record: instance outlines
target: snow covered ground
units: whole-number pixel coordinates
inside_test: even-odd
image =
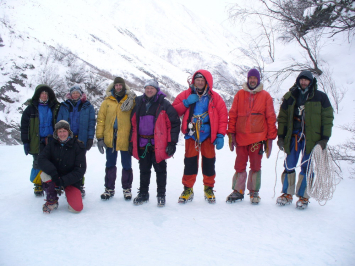
[[[33,157],[24,155],[22,146],[0,146],[0,176],[2,183],[0,187],[0,265],[86,265],[287,265],[354,265],[355,231],[354,227],[355,207],[352,201],[352,196],[355,189],[355,180],[349,179],[347,173],[337,187],[333,199],[322,207],[312,198],[308,210],[295,210],[295,203],[289,206],[281,207],[274,204],[281,191],[280,177],[282,170],[283,154],[277,159],[277,147],[275,142],[271,159],[263,159],[262,172],[261,203],[257,206],[251,205],[248,195],[244,201],[231,204],[225,204],[225,198],[231,191],[231,184],[235,155],[230,152],[227,145],[217,153],[215,194],[217,201],[213,206],[204,201],[202,178],[200,173],[194,186],[195,196],[194,201],[182,206],[176,202],[183,188],[181,181],[183,169],[184,146],[179,146],[173,159],[168,160],[167,205],[163,208],[156,207],[156,185],[153,171],[150,189],[150,202],[141,206],[134,206],[132,201],[124,201],[120,187],[120,182],[116,182],[116,196],[108,201],[102,201],[99,196],[104,190],[104,172],[105,156],[100,154],[95,146],[87,154],[88,168],[86,178],[86,188],[87,194],[84,200],[84,210],[79,215],[68,212],[65,196],[60,196],[59,209],[48,215],[42,213],[43,198],[35,198],[29,177]],[[133,166],[134,172],[133,191],[135,197],[139,186],[139,172],[138,163],[134,159]],[[276,197],[273,199],[275,179],[275,165],[277,161],[277,175]]]

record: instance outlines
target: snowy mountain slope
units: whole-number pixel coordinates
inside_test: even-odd
[[[100,102],[104,89],[114,74],[124,77],[132,88],[140,91],[145,80],[156,77],[171,101],[181,91],[187,87],[187,80],[194,71],[201,68],[207,69],[213,74],[215,87],[222,95],[229,105],[241,77],[234,67],[230,52],[234,45],[235,37],[207,18],[196,14],[174,1],[151,0],[117,1],[57,1],[31,0],[29,1],[1,1],[0,6],[0,38],[1,67],[0,84],[2,98],[0,98],[0,119],[8,131],[2,131],[0,137],[3,143],[14,144],[18,142],[17,128],[19,121],[19,115],[8,115],[23,110],[25,101],[30,97],[35,86],[43,80],[45,76],[51,75],[51,81],[58,83],[55,89],[60,99],[69,86],[78,81],[68,77],[74,68],[84,70],[87,74],[86,80],[82,81],[89,93],[89,100]],[[100,79],[99,84],[92,85],[91,79]],[[226,78],[234,83],[226,82]],[[21,96],[13,96],[19,92]]]

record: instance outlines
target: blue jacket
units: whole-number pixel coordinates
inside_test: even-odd
[[[51,107],[50,109],[48,105],[44,105],[40,104],[38,105],[39,119],[39,129],[40,137],[43,138],[48,136],[49,135],[53,134],[53,130],[52,121],[53,117]]]
[[[79,121],[79,127],[78,139],[86,145],[87,139],[93,139],[94,137],[96,121],[94,108],[89,101],[81,102],[79,106],[80,116],[79,120],[74,119],[72,122],[70,118],[70,113],[74,111],[74,107],[70,100],[66,100],[66,101],[61,103],[57,118],[57,121],[64,120],[69,122],[71,128],[75,128],[78,126],[71,124]]]
[[[203,115],[201,118],[202,121],[200,131],[200,137],[199,142],[201,143],[205,140],[211,135],[211,131],[210,120],[208,113],[209,98],[208,94],[205,94],[200,97],[199,101],[195,103],[193,114],[193,121],[195,124],[198,118],[194,117],[194,116],[199,115]],[[195,134],[191,136],[189,134],[185,134],[185,139],[193,138],[196,142],[196,139]]]

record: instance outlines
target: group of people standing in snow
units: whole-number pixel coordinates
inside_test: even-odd
[[[333,109],[326,94],[317,90],[317,81],[309,71],[302,71],[297,78],[295,85],[284,95],[277,120],[271,95],[264,90],[259,71],[252,68],[248,73],[247,80],[235,96],[229,115],[224,101],[220,95],[213,90],[213,78],[209,71],[200,69],[194,73],[188,88],[178,95],[172,104],[167,99],[156,80],[148,80],[144,86],[144,94],[137,97],[122,77],[116,77],[106,90],[106,97],[102,103],[96,119],[94,109],[79,85],[73,86],[67,95],[67,100],[59,104],[52,89],[45,85],[38,85],[30,103],[23,113],[21,123],[21,138],[23,142],[25,154],[33,154],[33,165],[29,179],[35,184],[34,193],[41,197],[46,191],[46,202],[43,206],[43,212],[48,213],[58,208],[58,195],[65,191],[71,212],[80,212],[83,208],[82,199],[85,195],[84,184],[84,176],[86,169],[86,152],[92,147],[96,128],[97,145],[101,154],[106,153],[106,162],[104,183],[105,190],[100,199],[107,200],[114,196],[117,173],[117,158],[120,151],[122,169],[121,180],[124,198],[129,201],[132,197],[132,185],[133,179],[132,156],[139,161],[140,179],[140,186],[138,194],[132,202],[136,205],[140,205],[149,200],[149,188],[152,165],[156,173],[158,206],[165,206],[167,174],[167,165],[166,160],[174,155],[179,137],[180,127],[185,139],[184,170],[182,180],[184,189],[177,202],[185,203],[194,199],[193,187],[198,173],[200,152],[202,159],[201,164],[204,188],[204,197],[210,204],[215,202],[214,188],[216,172],[215,168],[216,154],[215,149],[219,150],[223,148],[225,135],[228,134],[230,151],[236,150],[235,172],[232,178],[232,192],[225,200],[230,203],[244,199],[246,182],[252,204],[258,204],[261,200],[259,194],[261,183],[261,162],[264,151],[268,159],[270,155],[273,141],[278,137],[277,146],[287,153],[282,176],[282,195],[277,199],[277,203],[282,206],[291,203],[295,194],[299,197],[295,207],[303,209],[308,206],[309,198],[306,188],[307,167],[312,149],[318,143],[324,150],[330,137],[333,123]],[[302,152],[302,165],[296,186],[296,178],[295,167]],[[248,159],[250,163],[250,172],[246,172]]]

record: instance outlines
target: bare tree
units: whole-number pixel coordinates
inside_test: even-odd
[[[304,70],[309,70],[318,78],[320,87],[325,92],[330,95],[331,101],[337,112],[339,111],[339,104],[344,96],[345,90],[336,88],[335,84],[331,76],[332,72],[327,65],[320,57],[320,52],[323,47],[325,36],[332,36],[340,32],[347,31],[351,34],[355,34],[355,16],[354,1],[340,0],[329,1],[317,0],[300,0],[296,1],[288,0],[255,0],[252,7],[243,8],[237,4],[232,6],[229,10],[230,19],[244,23],[249,22],[253,22],[259,26],[259,38],[264,39],[261,41],[256,37],[246,49],[241,51],[261,70],[264,70],[265,59],[263,56],[263,47],[261,43],[266,43],[270,53],[270,47],[273,47],[270,37],[274,36],[274,32],[278,33],[279,39],[286,43],[295,42],[304,52],[300,58],[291,58],[291,64],[283,69],[271,72],[266,72],[264,78],[270,82],[272,87],[277,91],[280,86],[292,73]],[[273,58],[271,52],[270,58]]]
[[[330,150],[333,158],[336,162],[344,161],[353,166],[355,163],[355,127],[354,123],[351,125],[346,125],[341,127],[342,129],[351,133],[352,133],[352,136],[350,140],[348,140],[343,144],[338,145],[329,147]],[[351,166],[350,170],[350,174],[351,174],[350,178],[355,178],[355,168]]]

